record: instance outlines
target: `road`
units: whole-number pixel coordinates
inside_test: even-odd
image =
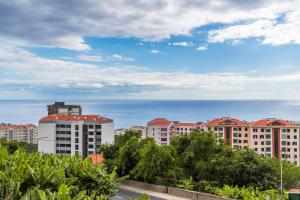
[[[123,189],[119,189],[119,192],[115,196],[110,198],[110,200],[127,200],[133,198],[133,197],[136,198],[140,196],[141,196],[141,194],[137,192],[132,191]],[[165,200],[162,198],[154,197],[150,195],[150,199],[153,200]]]

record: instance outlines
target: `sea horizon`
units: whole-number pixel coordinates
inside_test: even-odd
[[[114,99],[106,99],[96,100],[74,100],[64,101],[68,104],[78,104],[82,106],[83,114],[92,114],[104,116],[113,119],[115,124],[115,128],[127,128],[136,125],[141,125],[145,126],[147,122],[155,118],[159,118],[163,117],[172,120],[187,122],[203,122],[218,117],[231,117],[249,121],[253,121],[265,118],[280,118],[295,121],[300,121],[300,101],[296,100],[267,100],[263,99],[255,100],[176,100],[151,100],[129,99],[120,100]],[[30,100],[0,100],[0,123],[4,123],[25,124],[29,123],[37,125],[40,118],[47,115],[47,105],[55,102],[48,100]]]

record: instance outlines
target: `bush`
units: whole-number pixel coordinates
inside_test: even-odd
[[[82,159],[81,157],[48,155],[39,153],[28,154],[21,150],[17,150],[13,154],[9,154],[6,148],[0,146],[0,199],[9,200],[20,200],[51,199],[55,200],[82,199],[90,200],[99,199],[107,199],[115,193],[117,188],[116,187],[120,180],[115,177],[115,172],[108,174],[102,165],[94,166],[90,159]]]

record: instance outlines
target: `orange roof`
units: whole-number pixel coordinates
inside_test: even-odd
[[[190,127],[196,127],[197,125],[197,123],[182,122],[179,122],[175,124],[177,125],[175,126],[179,126]]]
[[[156,118],[158,119],[154,119],[149,122],[148,121],[148,126],[170,126],[168,125],[172,122],[164,118]]]
[[[24,129],[32,127],[35,127],[36,129],[36,126],[31,124],[25,124],[27,125],[19,124],[20,125],[12,124],[1,124],[0,126],[0,130],[16,129]]]
[[[94,165],[95,165],[99,164],[103,162],[104,158],[102,154],[91,154],[87,157],[91,158],[92,161]]]
[[[288,193],[295,193],[299,194],[300,193],[300,189],[295,189],[297,188],[288,190]]]
[[[267,119],[263,119],[253,122],[252,121],[252,125],[253,127],[257,127],[274,126],[279,126],[292,127],[296,125],[294,122],[289,121],[280,119],[272,118],[265,118]]]
[[[206,126],[210,127],[211,126],[240,126],[238,127],[245,126],[249,126],[249,123],[245,121],[243,121],[236,119],[228,117],[220,117],[222,118],[217,118],[207,122],[206,125]]]
[[[112,122],[112,119],[111,119],[96,115],[72,115],[58,114],[55,114],[47,116],[39,120],[40,123],[54,122],[57,121],[78,121],[95,122]]]

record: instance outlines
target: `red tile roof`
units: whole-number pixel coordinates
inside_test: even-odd
[[[95,165],[99,164],[103,162],[104,158],[102,154],[91,154],[87,157],[91,158],[92,161],[94,165]]]
[[[20,130],[32,127],[35,128],[36,128],[36,126],[31,124],[24,124],[26,125],[20,124],[19,125],[13,124],[0,124],[0,130],[2,130],[15,129]]]
[[[237,127],[249,126],[249,123],[245,121],[243,121],[236,119],[228,117],[220,117],[222,118],[217,118],[207,122],[205,125],[208,127],[221,126],[239,126]]]
[[[266,119],[262,119],[254,122],[253,121],[251,125],[254,127],[258,127],[275,126],[279,126],[292,127],[296,125],[296,123],[289,121],[280,119],[272,118],[268,118]]]
[[[39,120],[40,123],[46,123],[58,121],[77,121],[94,122],[112,122],[112,119],[111,119],[96,115],[72,115],[58,114],[55,114],[47,116]]]
[[[158,119],[154,119],[149,122],[148,121],[148,126],[169,126],[172,122],[164,118],[156,118]]]

